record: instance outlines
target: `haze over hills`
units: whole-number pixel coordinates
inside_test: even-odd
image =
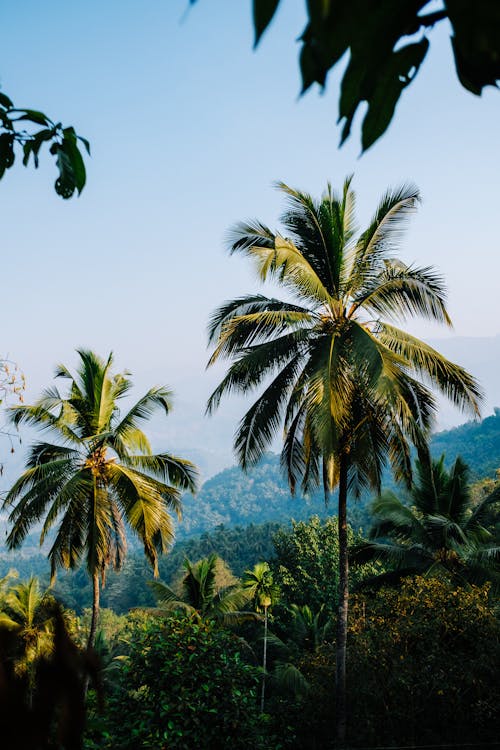
[[[246,399],[234,397],[224,401],[218,411],[211,417],[205,416],[207,398],[223,375],[223,367],[216,367],[205,372],[201,363],[199,368],[193,368],[185,375],[166,373],[162,382],[166,382],[174,393],[174,408],[167,419],[159,415],[152,419],[147,428],[155,450],[168,450],[178,455],[189,458],[199,466],[203,481],[235,463],[232,448],[233,435],[239,421],[253,399],[252,394]],[[486,417],[493,413],[494,406],[500,406],[500,335],[492,337],[454,337],[430,340],[430,344],[454,361],[460,364],[477,377],[485,393],[482,415]],[[0,458],[4,464],[4,476],[0,478],[0,490],[6,490],[24,468],[24,448],[16,445],[14,454],[10,454],[10,443],[4,439],[0,444]],[[441,398],[436,427],[436,432],[458,426],[464,422],[464,415]],[[135,394],[140,394],[152,385],[155,378],[146,366],[144,372],[134,372]],[[34,434],[24,427],[22,433],[24,445],[28,445]],[[278,438],[271,449],[278,452],[280,447]],[[36,391],[31,398],[38,397]]]
[[[204,416],[207,398],[222,376],[222,368],[215,372],[211,370],[203,374],[173,383],[175,395],[174,409],[167,422],[154,421],[153,425],[155,443],[165,444],[180,455],[188,456],[199,465],[204,479],[209,478],[235,463],[232,447],[233,435],[239,421],[254,398],[252,394],[246,399],[233,397],[223,402],[219,410],[211,417]],[[491,415],[495,406],[500,406],[500,335],[482,338],[462,337],[430,340],[429,343],[450,359],[463,366],[478,379],[485,393],[485,399],[482,410],[483,418]],[[443,399],[439,399],[439,410],[436,427],[436,432],[456,427],[464,422],[464,415]],[[278,439],[271,449],[278,452],[280,448]]]
[[[233,437],[237,424],[254,398],[253,393],[245,399],[233,397],[222,403],[218,411],[211,417],[204,416],[207,398],[222,377],[223,369],[218,368],[189,375],[171,383],[175,393],[174,408],[167,421],[156,419],[151,424],[154,443],[190,458],[200,467],[203,479],[209,478],[235,463],[232,447]],[[485,399],[482,410],[482,417],[491,415],[495,406],[500,406],[500,335],[482,338],[458,337],[432,340],[428,342],[450,359],[463,366],[478,379],[485,393]],[[436,428],[436,432],[458,426],[465,421],[463,414],[443,399],[440,399]],[[273,443],[272,450],[278,452],[280,448],[279,438]]]
[[[286,524],[292,519],[298,520],[307,519],[312,515],[327,516],[336,513],[335,497],[325,506],[323,494],[319,491],[307,498],[299,496],[291,497],[286,481],[282,474],[278,455],[270,453],[253,469],[246,474],[236,466],[224,470],[205,482],[196,497],[185,495],[183,499],[183,519],[177,528],[176,538],[180,540],[200,534],[221,525],[230,527],[271,522]],[[431,443],[431,451],[437,458],[444,453],[448,465],[460,454],[470,468],[472,481],[485,477],[494,478],[496,470],[500,467],[500,408],[495,414],[479,422],[471,422],[435,435]],[[372,497],[368,492],[359,502],[351,501],[349,515],[351,525],[356,528],[369,526],[369,505]],[[33,530],[22,549],[11,557],[13,565],[16,557],[25,557],[38,553],[38,534]],[[6,526],[5,519],[0,522],[0,540],[5,536]],[[386,486],[395,486],[388,472]],[[129,540],[132,549],[137,546],[134,540]]]
[[[325,509],[321,493],[307,500],[290,497],[286,484],[280,473],[278,457],[274,455],[267,456],[260,466],[245,476],[235,465],[232,453],[232,435],[249,402],[242,399],[231,399],[211,418],[203,416],[206,399],[220,377],[220,372],[208,371],[200,389],[201,372],[172,384],[176,397],[173,411],[166,421],[157,416],[148,426],[154,449],[166,449],[191,459],[200,467],[203,484],[196,498],[186,497],[184,519],[178,530],[180,538],[203,532],[219,524],[233,525],[304,518],[315,513],[322,515],[333,512],[335,508]],[[439,455],[444,451],[451,460],[459,453],[470,464],[474,477],[493,476],[496,468],[500,466],[500,416],[488,417],[500,403],[500,336],[485,338],[457,337],[430,342],[449,358],[461,364],[478,378],[486,394],[483,410],[483,423],[469,423],[450,430],[463,421],[463,415],[448,404],[441,403],[437,427],[448,431],[435,434],[432,444],[434,452]],[[0,489],[5,491],[22,472],[26,447],[35,436],[35,432],[22,428],[23,446],[15,444],[15,453],[10,453],[11,444],[5,437],[1,444],[4,469]],[[364,505],[357,505],[350,511],[353,525],[363,525],[366,519]],[[138,392],[142,392],[143,384],[138,382]],[[272,450],[279,451],[279,445],[277,441]]]

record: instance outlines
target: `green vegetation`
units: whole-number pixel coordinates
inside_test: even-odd
[[[128,633],[129,649],[117,676],[101,731],[94,733],[88,748],[131,750],[138,748],[165,748],[216,750],[223,738],[228,747],[241,748],[257,747],[258,712],[256,694],[258,671],[243,659],[239,639],[216,627],[214,623],[186,617],[172,616],[165,620],[147,618],[134,623]]]
[[[339,556],[338,521],[335,516],[322,520],[316,516],[305,522],[292,522],[292,529],[280,529],[274,537],[275,555],[271,561],[276,581],[281,591],[281,603],[289,608],[294,605],[309,606],[316,612],[323,608],[330,617],[334,617],[338,601],[338,587],[339,579],[338,564]],[[351,573],[352,584],[355,588],[361,581],[383,571],[379,564],[370,563],[356,568]],[[348,543],[351,548],[360,539],[348,527]]]
[[[170,392],[165,388],[152,388],[121,417],[117,404],[131,389],[132,384],[125,374],[111,374],[112,355],[105,361],[92,352],[79,350],[80,365],[74,378],[63,364],[56,368],[56,377],[69,380],[68,396],[61,395],[56,388],[47,389],[39,401],[33,405],[19,405],[10,410],[13,423],[17,425],[24,423],[35,425],[57,439],[57,443],[39,442],[32,445],[26,470],[9,491],[3,508],[11,508],[9,521],[12,526],[6,543],[11,550],[20,547],[32,525],[45,517],[40,539],[40,545],[52,527],[58,523],[57,532],[48,554],[53,579],[58,568],[76,568],[84,556],[93,587],[92,616],[88,645],[93,646],[99,609],[100,582],[104,580],[109,566],[120,568],[126,550],[125,523],[144,544],[144,552],[157,575],[158,569],[158,552],[166,552],[173,539],[172,510],[180,514],[180,490],[195,489],[196,470],[190,462],[166,453],[154,455],[147,437],[138,425],[160,406],[167,415],[170,409]]]
[[[430,385],[462,409],[478,416],[481,392],[474,378],[428,345],[396,326],[395,322],[417,316],[451,326],[445,303],[446,294],[442,278],[432,269],[406,264],[395,256],[401,232],[419,200],[418,190],[409,184],[385,193],[368,228],[356,237],[355,198],[349,177],[338,196],[329,185],[320,200],[279,182],[278,186],[289,202],[281,219],[285,232],[274,232],[258,220],[237,224],[229,236],[229,252],[248,256],[262,282],[274,282],[294,299],[290,302],[255,294],[228,301],[213,313],[209,326],[209,340],[214,349],[209,366],[223,358],[230,361],[227,373],[208,401],[207,412],[215,411],[224,396],[234,392],[248,395],[260,387],[261,393],[239,423],[233,447],[243,470],[257,463],[283,424],[284,440],[281,458],[292,493],[300,483],[304,492],[322,485],[326,499],[338,486],[339,574],[337,626],[336,722],[338,743],[343,745],[347,731],[345,702],[348,583],[347,497],[358,497],[362,489],[380,490],[384,465],[389,462],[396,480],[411,483],[410,445],[422,451],[428,439],[436,406]]]
[[[495,674],[500,654],[499,623],[489,599],[489,587],[453,587],[434,578],[417,577],[404,580],[399,590],[383,590],[376,596],[355,596],[353,603],[353,615],[350,628],[350,671],[353,688],[350,697],[352,726],[361,743],[391,745],[470,743],[474,745],[496,741],[496,727],[498,720],[499,685]]]
[[[500,10],[497,3],[487,0],[471,3],[454,0],[445,0],[438,7],[429,0],[376,0],[324,0],[306,2],[307,25],[297,37],[301,44],[299,60],[303,95],[315,82],[325,89],[328,75],[348,54],[348,64],[342,75],[338,109],[338,121],[342,123],[341,145],[349,136],[356,112],[366,101],[367,107],[362,126],[362,149],[367,150],[388,128],[403,90],[412,83],[430,48],[429,34],[435,26],[444,22],[451,27],[451,42],[456,72],[461,85],[471,93],[480,96],[485,86],[496,86],[500,78],[498,50],[500,46]],[[271,22],[280,4],[280,0],[253,0],[253,21],[256,46]]]
[[[34,737],[46,731],[54,740],[52,718],[72,713],[71,740],[55,742],[57,750],[76,747],[83,731],[82,676],[90,669],[96,685],[103,685],[106,702],[103,708],[99,693],[91,690],[87,699],[88,721],[84,739],[85,750],[135,750],[139,748],[219,748],[221,736],[237,747],[253,747],[257,750],[313,750],[332,747],[336,697],[332,687],[336,657],[333,597],[338,564],[337,520],[313,518],[274,533],[274,553],[235,579],[216,555],[185,565],[182,578],[178,569],[171,577],[171,590],[155,582],[154,589],[168,590],[168,606],[119,616],[109,609],[101,609],[93,659],[74,644],[85,644],[92,619],[92,610],[86,610],[79,621],[68,613],[63,617],[52,596],[42,593],[33,579],[24,584],[11,577],[4,580],[0,604],[0,647],[10,682],[9,711],[29,725],[25,750],[39,748]],[[373,564],[355,570],[359,591],[353,595],[348,636],[350,746],[433,744],[493,742],[500,702],[494,664],[500,655],[497,601],[488,586],[458,586],[456,578],[441,580],[437,569],[428,571],[426,577],[397,578],[391,588],[364,589],[363,581],[373,579]],[[203,535],[204,549],[220,539],[228,551],[231,539],[240,547],[245,538],[254,539],[254,554],[258,551],[259,526],[246,538],[243,530],[218,529],[213,536]],[[266,615],[227,618],[236,601],[231,594],[245,597],[246,605]],[[49,648],[33,648],[39,641],[25,638],[27,632],[46,637]],[[144,579],[130,591],[151,593]],[[40,720],[39,707],[50,718],[50,728]],[[29,672],[25,668],[26,645],[30,646]],[[71,729],[63,723],[59,728],[61,738]],[[127,586],[125,569],[116,579]],[[444,477],[448,476],[441,463],[435,465]],[[265,536],[270,530],[265,524],[260,530]],[[258,669],[265,652],[265,667]],[[471,497],[484,492],[479,486]],[[184,591],[184,603],[177,592]]]
[[[34,166],[38,168],[40,149],[45,145],[49,146],[49,152],[55,159],[58,175],[54,185],[56,193],[66,199],[71,198],[76,190],[80,194],[85,185],[86,179],[85,164],[80,151],[80,143],[90,155],[90,146],[88,141],[76,133],[73,127],[63,127],[60,122],[56,123],[40,111],[24,108],[17,108],[6,94],[0,92],[0,180],[6,171],[14,165],[17,145],[22,150],[24,166],[27,166],[32,158]]]
[[[492,506],[500,501],[500,488],[498,487],[474,504],[470,486],[468,468],[458,457],[449,472],[444,468],[444,458],[434,462],[428,456],[417,464],[417,479],[405,503],[392,493],[385,493],[373,503],[374,519],[370,534],[371,541],[358,544],[353,557],[359,561],[382,559],[390,563],[392,570],[377,577],[379,583],[418,573],[428,573],[453,579],[461,583],[482,583],[486,580],[493,580],[497,589],[500,584],[499,550],[493,530],[488,530],[487,525]]]

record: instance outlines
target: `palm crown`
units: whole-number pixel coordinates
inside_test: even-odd
[[[273,280],[293,294],[294,301],[283,301],[258,294],[241,297],[222,305],[212,316],[208,333],[215,348],[209,364],[223,357],[233,360],[228,372],[209,400],[208,411],[216,409],[223,395],[232,391],[246,392],[264,384],[266,388],[240,423],[234,446],[244,468],[260,458],[283,419],[286,436],[282,458],[293,490],[299,477],[306,487],[322,482],[329,491],[338,480],[340,453],[350,453],[351,487],[379,484],[383,459],[388,455],[398,476],[409,476],[411,469],[406,437],[416,442],[429,430],[435,408],[434,396],[421,381],[426,380],[460,406],[477,414],[481,392],[475,380],[459,366],[447,360],[431,347],[397,327],[394,322],[417,314],[451,326],[442,279],[432,268],[407,265],[393,255],[406,220],[420,198],[417,189],[407,185],[384,195],[368,228],[357,238],[354,215],[355,197],[347,179],[341,196],[336,196],[330,185],[320,201],[280,183],[278,187],[289,198],[289,208],[282,216],[285,233],[276,233],[257,221],[236,225],[230,236],[230,250],[251,257],[263,281]],[[317,457],[323,456],[323,472]]]
[[[183,565],[186,572],[182,578],[182,593],[180,597],[176,591],[166,584],[160,581],[151,581],[150,585],[158,601],[160,608],[157,612],[170,612],[180,609],[192,614],[198,614],[201,618],[212,619],[225,625],[233,625],[249,619],[255,619],[255,614],[242,609],[248,604],[250,596],[237,582],[232,584],[219,586],[218,582],[219,574],[225,572],[225,564],[217,555],[213,554],[194,563],[186,559]]]

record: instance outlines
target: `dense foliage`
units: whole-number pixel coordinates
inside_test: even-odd
[[[103,733],[97,733],[90,747],[129,750],[152,747],[156,750],[186,750],[197,747],[201,750],[217,750],[223,737],[227,747],[246,748],[255,746],[258,715],[256,692],[258,673],[244,655],[244,646],[237,638],[216,627],[213,623],[187,617],[171,617],[167,620],[146,618],[135,623],[129,634],[130,649],[117,674],[114,691],[109,698]]]
[[[353,595],[349,633],[348,665],[350,677],[348,682],[349,744],[353,747],[457,746],[496,743],[499,718],[500,694],[496,671],[500,655],[500,629],[494,608],[490,603],[488,587],[454,588],[438,579],[417,577],[405,580],[401,589],[383,589],[372,595]],[[335,650],[329,642],[314,651],[303,652],[297,663],[307,683],[308,691],[300,698],[276,693],[269,709],[282,728],[288,727],[289,747],[295,750],[322,750],[329,747],[333,730],[335,705],[331,692],[331,685],[335,670]]]
[[[375,597],[355,596],[350,632],[351,706],[352,726],[362,744],[432,744],[496,742],[499,718],[500,692],[496,671],[500,658],[500,627],[489,599],[488,587],[455,588],[438,579],[417,577],[405,581],[400,590],[383,590]]]
[[[280,529],[274,537],[275,555],[272,561],[275,578],[281,592],[281,604],[289,607],[293,604],[310,606],[315,612],[323,606],[332,617],[336,608],[338,597],[338,559],[339,555],[338,534],[338,522],[336,517],[331,517],[322,521],[319,517],[315,516],[308,521],[292,522],[292,529]],[[371,564],[358,567],[352,574],[352,582],[354,586],[365,577],[370,577],[382,571],[381,565]],[[350,546],[358,539],[353,531],[349,528],[348,537]]]

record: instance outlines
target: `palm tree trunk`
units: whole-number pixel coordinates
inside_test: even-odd
[[[90,628],[87,644],[87,649],[93,648],[96,634],[99,615],[100,603],[100,594],[99,575],[95,571],[92,578],[93,588],[93,593],[92,612]]]
[[[87,644],[87,649],[92,649],[94,645],[96,634],[100,608],[100,590],[99,577],[98,573],[94,573],[92,578],[93,588],[93,593],[92,612],[90,628]],[[87,673],[84,680],[83,687],[83,695],[86,699],[90,680],[90,675]]]
[[[341,455],[340,459],[339,478],[338,517],[339,567],[338,602],[336,642],[336,738],[338,748],[345,747],[347,722],[346,697],[346,657],[348,610],[348,547],[347,524],[347,485],[348,459],[346,455]]]
[[[261,701],[260,710],[262,714],[264,712],[265,696],[266,677],[267,659],[267,639],[268,617],[268,608],[266,605],[264,608],[265,617],[264,618],[264,632],[263,655],[263,675],[261,691]]]

